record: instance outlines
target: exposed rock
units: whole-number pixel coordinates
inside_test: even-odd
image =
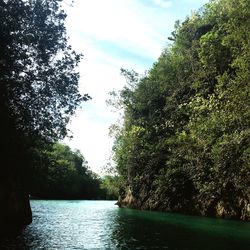
[[[229,219],[238,219],[246,221],[250,221],[250,200],[248,196],[244,197],[237,197],[232,196],[230,200],[228,200],[228,197],[221,197],[218,199],[212,196],[208,197],[202,196],[197,195],[188,201],[184,200],[178,203],[174,206],[168,202],[168,197],[163,195],[158,197],[155,192],[149,191],[147,192],[145,186],[142,184],[141,191],[142,195],[139,193],[134,194],[131,186],[121,193],[117,204],[121,207],[132,208],[144,210],[153,210],[169,212],[177,212],[189,214],[206,216],[215,217],[219,217]],[[144,195],[146,191],[147,195]]]

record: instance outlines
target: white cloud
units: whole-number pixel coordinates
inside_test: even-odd
[[[80,89],[81,93],[88,93],[93,99],[83,104],[81,109],[79,109],[69,125],[74,137],[72,140],[63,140],[73,148],[78,148],[85,157],[93,171],[100,173],[102,166],[106,165],[110,155],[113,140],[108,137],[109,127],[119,116],[111,112],[111,108],[107,107],[105,102],[109,97],[108,93],[114,89],[120,89],[125,84],[125,80],[120,75],[120,67],[136,70],[141,73],[149,67],[150,60],[154,62],[160,54],[166,42],[166,38],[172,30],[174,23],[178,18],[172,10],[166,9],[171,6],[171,1],[153,0],[155,4],[164,8],[152,8],[152,4],[146,5],[144,1],[136,0],[80,0],[74,2],[74,8],[64,5],[68,16],[66,23],[71,45],[79,52],[83,53],[84,57],[79,67],[80,75]],[[145,54],[149,59],[146,63],[143,59]],[[116,51],[112,46],[116,46]]]
[[[80,149],[91,167],[95,172],[100,173],[102,168],[108,161],[110,155],[112,144],[112,139],[108,137],[109,130],[109,126],[116,121],[117,117],[115,113],[111,112],[111,108],[106,106],[106,101],[109,97],[108,93],[114,88],[119,89],[125,84],[125,80],[120,76],[119,69],[114,67],[114,66],[103,64],[89,58],[86,58],[82,63],[80,68],[81,74],[80,87],[82,93],[87,93],[91,95],[92,100],[82,104],[82,109],[79,109],[74,117],[68,127],[73,133],[73,140],[63,140],[73,148]]]
[[[72,140],[66,139],[63,141],[73,148],[80,149],[92,169],[100,174],[102,168],[107,162],[109,158],[109,153],[111,149],[112,144],[112,140],[108,136],[108,130],[109,124],[105,123],[95,122],[89,113],[82,111],[78,111],[76,115],[78,119],[73,119],[69,127],[74,132],[74,136]],[[95,116],[99,116],[96,113]]]
[[[144,15],[146,12],[151,13],[149,21],[153,23],[155,19],[149,9],[135,3],[135,1],[99,0],[85,0],[83,1],[76,1],[73,8],[66,7],[68,15],[67,23],[67,28],[70,38],[70,42],[76,50],[83,53],[84,57],[79,67],[80,75],[80,89],[81,93],[88,93],[93,99],[83,104],[83,108],[78,110],[68,127],[72,131],[74,136],[72,140],[66,139],[64,141],[73,148],[80,149],[91,167],[95,172],[101,173],[101,167],[107,164],[111,151],[112,143],[112,139],[108,137],[109,130],[109,126],[116,121],[118,115],[111,112],[111,108],[106,106],[106,101],[109,97],[108,93],[114,89],[120,89],[125,84],[125,80],[120,74],[120,67],[132,69],[141,72],[147,69],[143,60],[140,66],[134,63],[132,59],[123,54],[111,55],[112,47],[107,51],[100,46],[104,42],[109,42],[109,44],[115,44],[123,53],[130,52],[135,55],[146,55],[151,58],[152,62],[160,55],[164,38],[157,30],[146,21]]]
[[[145,17],[141,18],[146,9],[139,5],[140,9],[136,9],[136,1],[127,1],[107,0],[105,1],[95,0],[89,1],[76,1],[74,8],[69,9],[68,12],[70,19],[70,23],[68,23],[68,28],[76,34],[85,38],[98,40],[99,42],[104,41],[111,41],[124,48],[131,51],[142,53],[149,55],[153,58],[157,57],[161,51],[161,46],[159,46],[159,40],[163,41],[165,37],[145,22]],[[154,23],[153,15],[157,13],[150,13],[152,14],[146,18],[150,18],[150,22]]]
[[[153,0],[154,4],[155,4],[163,8],[168,8],[172,6],[173,5],[172,1],[164,0]]]

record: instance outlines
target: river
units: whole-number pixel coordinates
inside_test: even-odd
[[[31,200],[31,204],[33,212],[33,222],[21,232],[15,235],[6,236],[0,240],[0,249],[66,249],[144,249],[193,250],[197,249],[208,250],[232,250],[249,249],[250,243],[250,224],[245,222],[233,221],[175,214],[133,210],[129,209],[121,209],[114,205],[115,201],[75,201],[41,200]]]

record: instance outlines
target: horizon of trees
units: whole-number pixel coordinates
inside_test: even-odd
[[[32,198],[59,199],[118,199],[118,190],[114,187],[115,177],[110,175],[105,175],[101,177],[92,171],[84,157],[79,150],[71,150],[69,146],[61,143],[55,143],[51,148],[37,152],[37,156],[34,162],[31,182],[29,189]]]

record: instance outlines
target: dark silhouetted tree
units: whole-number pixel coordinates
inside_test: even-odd
[[[0,109],[1,121],[0,125],[1,167],[1,190],[0,203],[5,205],[1,207],[1,214],[10,214],[6,218],[17,213],[19,218],[22,213],[8,208],[13,207],[11,203],[17,197],[15,202],[21,204],[24,191],[23,182],[27,183],[34,151],[33,149],[41,147],[64,137],[67,133],[66,125],[78,105],[83,101],[90,99],[88,95],[81,96],[78,89],[79,75],[76,68],[80,61],[81,55],[75,52],[68,43],[68,39],[64,22],[66,15],[61,6],[62,0],[0,0]]]

